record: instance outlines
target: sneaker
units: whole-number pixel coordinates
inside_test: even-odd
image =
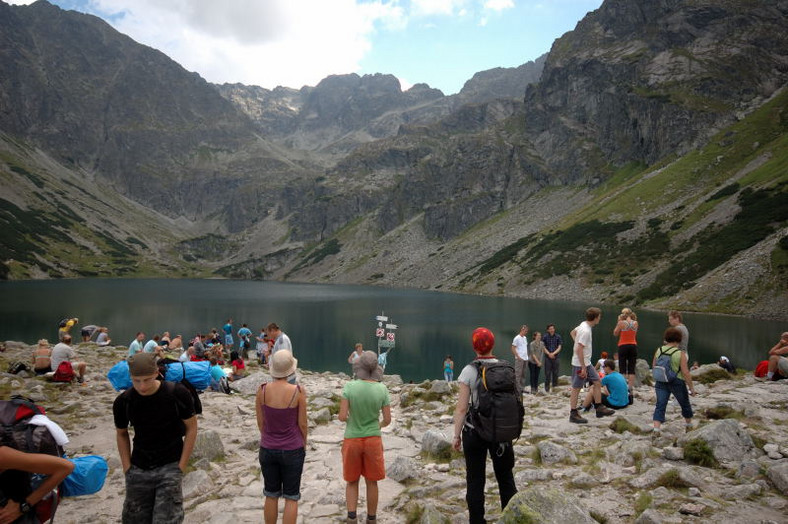
[[[596,409],[596,417],[599,418],[612,415],[615,414],[615,410],[608,408],[607,407],[603,405],[599,405]]]
[[[570,412],[570,416],[569,421],[572,423],[584,424],[588,421],[580,415],[577,410],[571,410]]]

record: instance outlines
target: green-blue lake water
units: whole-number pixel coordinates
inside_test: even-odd
[[[396,332],[396,346],[388,360],[387,373],[400,374],[405,381],[442,378],[442,363],[446,353],[454,356],[456,372],[473,357],[469,335],[478,325],[490,328],[496,336],[496,355],[511,358],[510,345],[522,323],[542,332],[548,323],[554,323],[565,340],[560,373],[568,374],[571,351],[569,331],[582,321],[585,309],[593,304],[603,308],[603,319],[594,332],[594,360],[604,349],[612,354],[617,348],[612,332],[621,305],[613,305],[467,295],[375,287],[222,280],[167,280],[83,279],[0,283],[0,340],[17,340],[32,344],[41,337],[56,341],[58,319],[68,316],[80,318],[80,323],[108,326],[113,344],[128,345],[138,330],[150,336],[165,331],[191,338],[195,333],[221,327],[232,316],[236,330],[245,322],[255,334],[270,322],[277,322],[290,337],[301,368],[317,371],[350,371],[346,360],[358,340],[368,349],[376,349],[375,316],[383,312],[400,328]],[[737,367],[753,369],[788,326],[783,322],[716,315],[687,313],[683,319],[690,332],[689,358],[703,363],[716,362],[720,355],[727,355]],[[667,326],[666,311],[637,310],[641,328],[638,336],[639,356],[650,360]],[[71,332],[79,337],[79,325]]]

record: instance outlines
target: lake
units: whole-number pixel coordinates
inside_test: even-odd
[[[455,359],[455,375],[473,356],[469,335],[478,325],[490,328],[496,336],[496,354],[512,359],[510,346],[522,323],[542,332],[548,323],[555,323],[565,343],[561,361],[561,374],[568,373],[571,354],[569,331],[582,321],[586,307],[596,305],[603,309],[603,320],[594,330],[594,360],[605,349],[612,355],[617,347],[612,333],[620,306],[527,299],[468,295],[376,287],[223,280],[131,279],[80,279],[0,283],[0,340],[16,340],[31,344],[40,338],[56,341],[58,320],[64,317],[79,317],[80,323],[107,326],[114,345],[128,345],[139,330],[150,336],[166,331],[186,337],[224,325],[227,318],[233,318],[236,331],[246,322],[255,334],[270,322],[277,322],[290,337],[301,368],[317,371],[350,371],[346,360],[358,340],[368,349],[376,349],[375,316],[384,312],[399,328],[396,332],[396,346],[388,360],[387,373],[400,374],[405,381],[442,378],[442,362],[447,353]],[[703,363],[716,362],[720,355],[727,355],[737,367],[753,369],[788,327],[784,322],[716,315],[687,313],[683,319],[690,332],[689,358]],[[667,326],[667,312],[636,309],[641,328],[638,336],[639,356],[650,360]],[[79,339],[78,325],[71,333]]]

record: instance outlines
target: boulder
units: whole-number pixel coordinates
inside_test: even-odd
[[[449,394],[451,393],[451,389],[448,383],[444,380],[434,380],[428,392],[441,395]]]
[[[335,405],[335,402],[329,398],[319,397],[309,400],[309,408],[312,410],[318,410],[324,408],[329,408]]]
[[[641,459],[647,456],[651,448],[650,443],[642,440],[633,440],[624,441],[622,444],[616,444],[608,447],[607,450],[608,459],[617,464],[625,467],[634,465],[637,459]]]
[[[758,477],[760,474],[760,465],[756,460],[748,459],[741,462],[738,467],[736,473],[736,477],[739,478],[753,479]]]
[[[750,484],[744,484],[735,486],[727,487],[723,490],[721,490],[720,495],[722,499],[734,502],[740,500],[755,496],[760,494],[762,490],[760,485],[754,483]]]
[[[450,453],[451,447],[451,442],[448,436],[444,432],[433,430],[429,430],[424,433],[421,440],[422,444],[422,449],[427,455],[435,457],[445,456]]]
[[[775,486],[777,490],[785,495],[788,495],[788,462],[783,462],[770,467],[767,471],[767,476]]]
[[[192,454],[192,459],[197,459],[204,458],[211,461],[223,456],[225,452],[221,438],[215,430],[202,430],[198,432],[194,448]]]
[[[381,382],[388,387],[399,386],[403,384],[404,382],[400,375],[383,375]]]
[[[644,384],[646,380],[651,378],[651,370],[648,361],[641,359],[636,359],[635,378],[635,386],[638,387]]]
[[[331,421],[332,416],[328,408],[323,408],[316,411],[309,413],[309,419],[319,424]]]
[[[691,440],[700,439],[704,441],[711,447],[714,457],[720,462],[727,462],[738,461],[758,453],[750,436],[745,429],[741,427],[738,421],[734,419],[724,419],[715,421],[683,435],[678,440],[678,444],[682,446]]]
[[[540,441],[537,445],[538,450],[539,450],[542,463],[546,465],[550,465],[560,463],[577,464],[578,460],[575,454],[567,448],[549,441]]]
[[[533,487],[517,493],[509,502],[501,516],[498,524],[518,524],[529,522],[548,524],[563,524],[567,523],[580,524],[596,524],[596,520],[591,517],[588,510],[579,504],[571,497],[567,497],[565,492],[555,489],[540,487]]]
[[[267,372],[260,371],[253,373],[242,379],[230,382],[230,389],[239,393],[250,395],[255,395],[262,384],[271,381],[270,375]]]
[[[393,462],[388,465],[386,473],[387,477],[398,482],[402,482],[409,478],[415,478],[418,474],[418,466],[415,460],[409,457],[398,455]]]
[[[684,459],[684,452],[683,448],[670,446],[663,449],[662,456],[667,460],[676,461],[680,461]]]
[[[437,510],[434,505],[430,504],[426,504],[423,509],[421,516],[418,522],[420,524],[445,524],[449,522],[449,519]]]
[[[187,499],[204,494],[209,493],[214,486],[209,474],[204,469],[199,469],[185,475],[183,479],[183,498]]]
[[[644,511],[634,522],[634,524],[662,524],[664,519],[663,515],[656,510],[649,508]]]

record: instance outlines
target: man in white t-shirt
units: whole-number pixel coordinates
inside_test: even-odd
[[[528,345],[527,334],[529,329],[527,325],[522,325],[520,329],[519,334],[514,337],[511,347],[511,351],[515,358],[515,363],[516,385],[518,392],[522,395],[524,390],[523,386],[524,374],[529,358],[528,351]]]
[[[586,320],[570,332],[574,342],[572,361],[572,378],[570,400],[570,423],[588,423],[578,412],[577,405],[580,390],[587,380],[592,384],[584,401],[584,410],[588,411],[593,403],[598,418],[615,414],[614,410],[608,408],[601,403],[601,392],[600,377],[591,363],[592,359],[592,328],[601,322],[601,309],[594,307],[586,309]]]

